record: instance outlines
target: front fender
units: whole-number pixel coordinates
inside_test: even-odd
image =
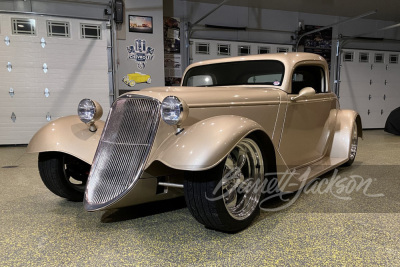
[[[351,142],[351,137],[353,124],[356,123],[358,135],[361,139],[363,137],[362,130],[362,124],[361,119],[358,113],[352,110],[339,110],[338,112],[334,134],[333,141],[330,153],[330,158],[349,158],[349,154]]]
[[[218,116],[206,119],[186,128],[182,133],[170,137],[158,147],[156,151],[149,160],[147,166],[148,168],[153,162],[158,161],[174,169],[192,171],[206,170],[212,168],[222,161],[238,142],[250,133],[257,130],[265,131],[259,124],[247,118],[238,116],[227,116]]]
[[[104,127],[104,121],[98,121],[94,124],[98,127],[96,132],[90,132],[88,126],[81,121],[77,115],[60,118],[49,123],[42,127],[31,139],[27,149],[28,153],[52,151],[56,151],[66,153],[78,158],[91,165]]]

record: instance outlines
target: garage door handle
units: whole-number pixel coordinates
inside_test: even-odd
[[[12,66],[11,62],[8,62],[8,64],[6,66],[9,72],[11,72],[12,68]]]
[[[370,85],[372,85],[372,80],[370,80]]]
[[[368,116],[370,114],[370,110],[368,108]]]
[[[368,100],[371,100],[372,96],[370,94],[368,98],[370,99]]]
[[[383,113],[383,109],[381,109],[381,116]]]
[[[386,81],[388,80],[385,80],[385,84],[386,86],[388,82]]]
[[[385,93],[383,99],[386,100],[386,96]]]

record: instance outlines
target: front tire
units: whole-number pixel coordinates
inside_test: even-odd
[[[90,169],[90,165],[72,156],[58,152],[41,152],[39,155],[38,166],[40,175],[43,182],[50,191],[59,196],[72,201],[82,201],[83,199],[86,184]]]
[[[245,138],[239,142],[223,161],[215,167],[209,170],[197,172],[190,172],[186,173],[184,187],[186,203],[191,213],[195,219],[209,228],[226,232],[237,232],[249,226],[254,219],[259,213],[259,203],[261,196],[261,186],[264,180],[264,162],[261,150],[257,143],[253,139]]]

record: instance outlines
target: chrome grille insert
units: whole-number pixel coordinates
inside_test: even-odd
[[[112,106],[103,131],[94,159],[90,174],[85,196],[85,208],[88,210],[95,210],[109,205],[124,196],[134,185],[141,175],[151,149],[160,119],[160,107],[161,103],[155,99],[143,96],[129,95],[117,100]]]

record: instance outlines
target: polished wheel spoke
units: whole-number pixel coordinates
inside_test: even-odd
[[[232,217],[238,220],[243,220],[249,217],[257,207],[261,195],[261,191],[254,188],[258,179],[263,181],[264,167],[261,151],[258,146],[253,140],[245,138],[235,147],[227,157],[225,164],[222,181],[223,199],[226,209]]]
[[[236,169],[240,171],[241,171],[244,166],[247,162],[247,158],[246,151],[244,149],[240,149],[239,152],[238,159],[236,163]]]

